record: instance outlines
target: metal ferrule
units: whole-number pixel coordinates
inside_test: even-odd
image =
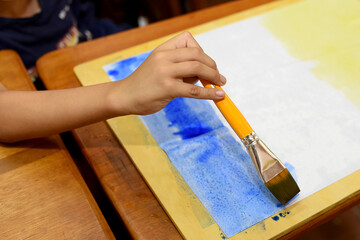
[[[253,132],[248,135],[242,139],[257,170],[264,183],[268,182],[270,180],[274,177],[280,172],[286,168],[281,162],[275,155],[264,143],[256,134],[257,133]]]

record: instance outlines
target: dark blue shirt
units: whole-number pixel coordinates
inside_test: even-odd
[[[46,53],[56,49],[74,45],[83,40],[87,40],[112,33],[116,32],[121,29],[116,29],[115,25],[106,20],[100,21],[96,20],[93,5],[80,3],[80,0],[39,0],[41,11],[33,16],[26,18],[6,18],[0,17],[0,49],[12,49],[18,52],[22,59],[27,69],[34,68],[37,59]]]
[[[29,18],[6,18],[0,17],[0,49],[13,49],[19,53],[26,67],[29,68],[34,66],[37,59],[45,53],[64,46],[65,42],[77,42],[78,38],[76,30],[77,21],[72,11],[68,0],[52,1],[54,0],[38,0],[42,11]]]

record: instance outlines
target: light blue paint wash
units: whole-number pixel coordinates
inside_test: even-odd
[[[273,196],[262,182],[247,152],[242,148],[241,143],[232,136],[229,129],[224,126],[212,108],[208,101],[184,98],[177,98],[169,103],[164,109],[155,114],[140,117],[162,149],[167,153],[172,163],[226,235],[230,237],[259,222],[273,215],[285,207]],[[151,52],[147,52],[138,56],[105,66],[104,69],[112,80],[119,80],[126,77],[139,66]]]

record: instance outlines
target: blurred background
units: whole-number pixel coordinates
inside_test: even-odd
[[[151,23],[169,18],[191,12],[212,6],[230,1],[232,0],[154,0],[150,1],[146,0],[86,0],[91,1],[95,4],[97,16],[101,18],[108,18],[119,25],[124,23],[129,24],[134,27],[141,26],[147,23]]]

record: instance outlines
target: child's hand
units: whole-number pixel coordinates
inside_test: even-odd
[[[218,85],[224,85],[225,79],[218,72],[215,62],[205,54],[190,33],[184,33],[179,35],[158,47],[132,75],[121,81],[105,83],[86,87],[48,91],[7,91],[4,86],[0,83],[0,142],[14,142],[26,139],[43,137],[77,128],[92,123],[119,116],[130,114],[150,114],[160,110],[176,97],[187,97],[219,100],[224,97],[224,92],[218,89],[212,89],[204,88],[192,85],[200,78]]]
[[[210,89],[201,87],[194,85],[199,78],[204,79],[217,85],[224,85],[226,81],[224,77],[218,73],[216,63],[210,57],[205,54],[199,45],[190,33],[184,32],[161,45],[153,51],[140,67],[131,75],[127,78],[121,81],[126,93],[119,93],[126,95],[126,106],[128,114],[135,114],[142,115],[154,113],[160,110],[176,97],[188,97],[193,98],[218,100],[224,98],[224,91],[217,89]]]

